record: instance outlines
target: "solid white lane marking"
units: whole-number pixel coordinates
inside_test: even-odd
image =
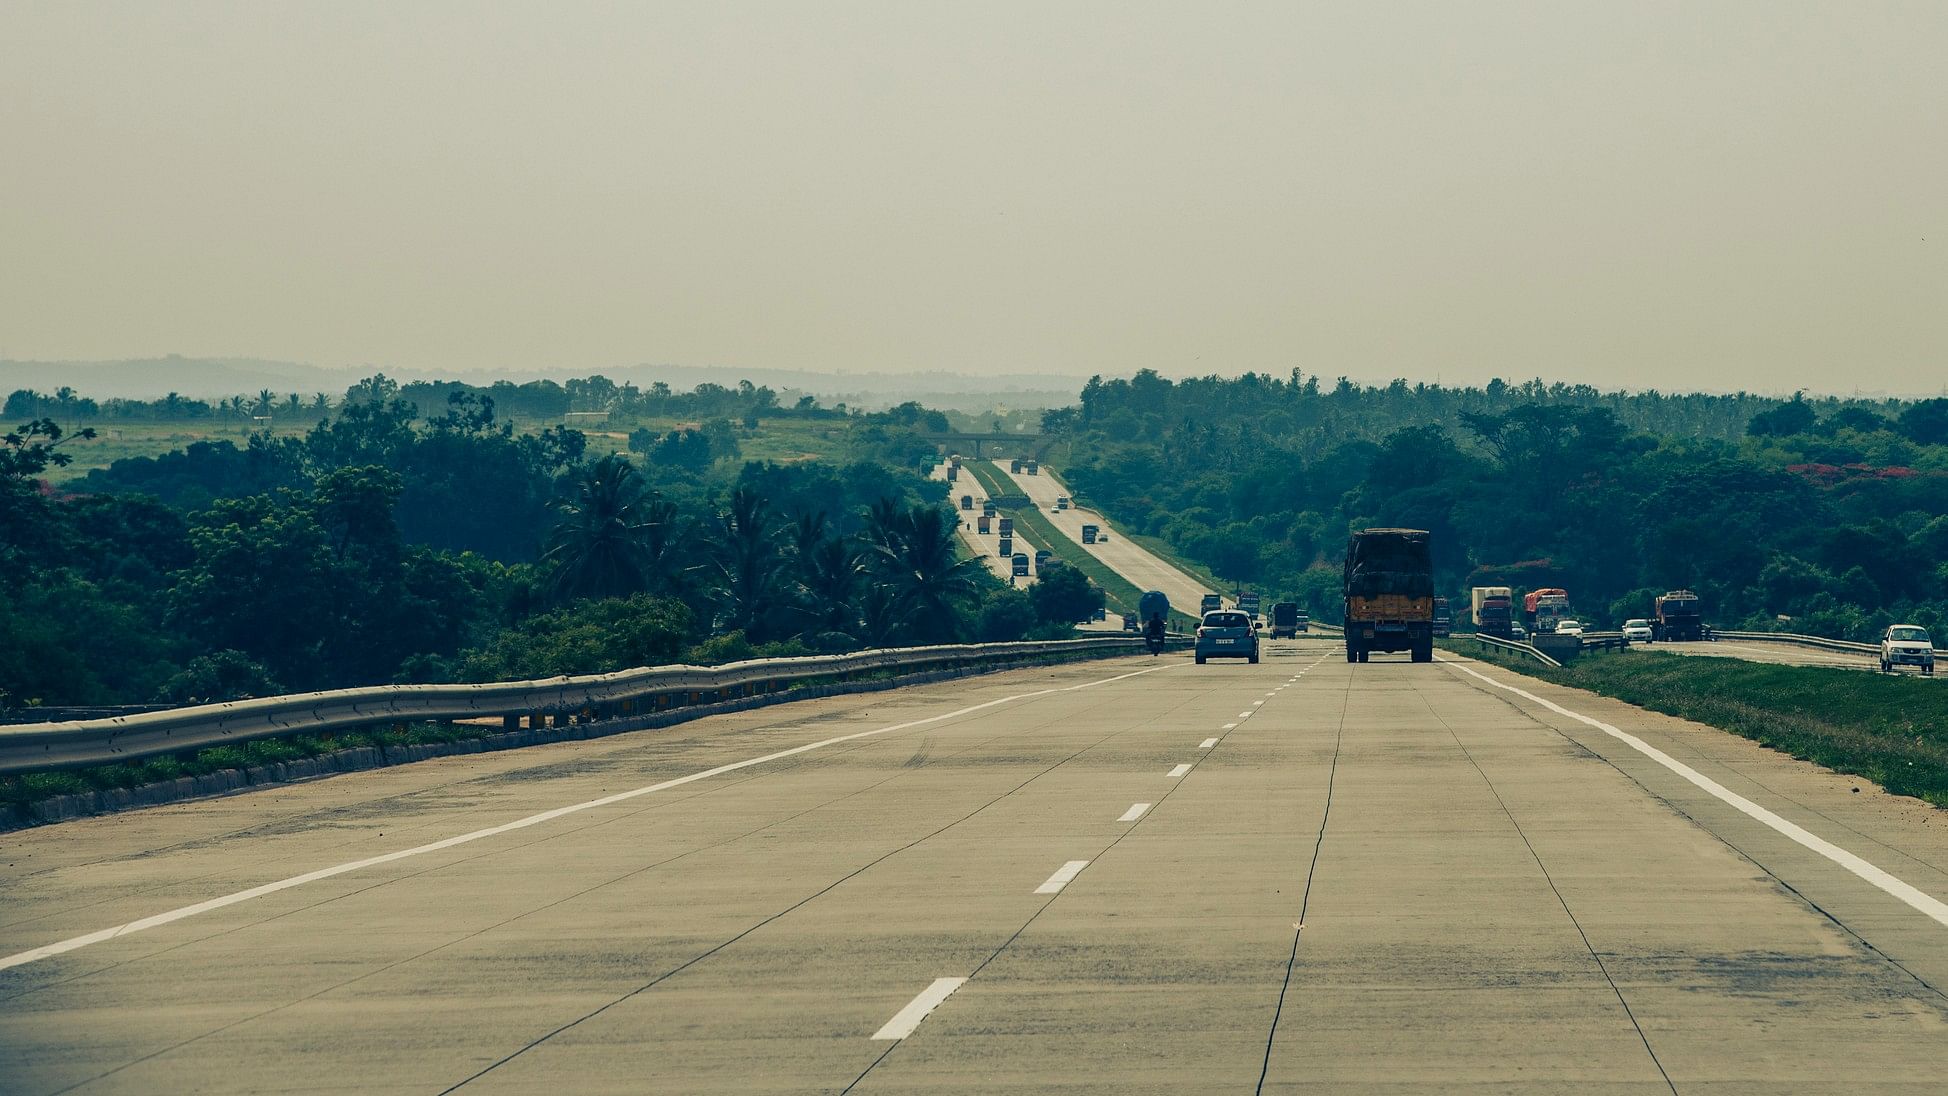
[[[1214,747],[1220,740],[1216,737],[1206,738],[1201,744],[1199,748],[1204,749],[1209,749]]]
[[[1089,860],[1073,860],[1067,862],[1034,891],[1035,894],[1053,894],[1062,890],[1064,886],[1075,878],[1089,864]]]
[[[1122,815],[1118,818],[1118,822],[1132,822],[1137,820],[1151,808],[1152,804],[1148,803],[1135,803]]]
[[[520,830],[584,811],[617,803],[838,744],[869,738],[944,721],[1008,703],[1092,687],[1171,668],[1166,664],[1064,688],[1049,688],[999,698],[948,712],[879,728],[837,736],[719,766],[658,783],[544,811],[498,825],[464,833],[425,844],[322,868],[0,958],[0,970],[11,968],[321,880]]]
[[[1167,774],[1168,778],[1179,778],[1187,774],[1192,767],[1189,763],[1175,765]]]
[[[876,1041],[894,1041],[902,1039],[911,1034],[925,1018],[949,996],[968,981],[966,977],[944,977],[936,980],[897,1013],[870,1038]]]
[[[1492,679],[1453,659],[1441,660],[1495,688],[1511,692],[1617,739],[1733,808],[1767,826],[1796,843],[1824,857],[1941,924],[1948,927],[1948,904],[1918,889],[1859,856],[1808,831],[1794,823],[1728,789],[1644,741],[1609,724],[1581,714],[1518,687]]]

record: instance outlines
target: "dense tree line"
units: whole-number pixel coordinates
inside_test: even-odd
[[[742,462],[722,451],[703,461],[637,463],[625,455],[590,456],[583,433],[559,427],[523,434],[502,420],[493,395],[453,388],[433,416],[380,377],[299,437],[254,433],[245,445],[204,441],[159,457],[126,459],[55,489],[44,474],[66,461],[73,436],[49,419],[29,420],[0,444],[0,615],[0,706],[201,700],[386,682],[469,680],[599,671],[685,659],[716,661],[766,654],[1069,633],[1074,605],[1009,589],[960,553],[942,485],[924,478],[934,450],[902,415],[855,416],[843,464]]]
[[[1940,628],[1948,612],[1948,400],[1893,402],[1605,393],[1565,386],[1327,388],[1295,373],[1289,382],[1260,377],[1172,382],[1148,373],[1128,381],[1090,382],[1079,407],[1050,413],[1044,425],[1068,439],[1073,486],[1141,532],[1161,536],[1229,581],[1303,599],[1327,620],[1336,617],[1340,562],[1348,530],[1377,524],[1425,528],[1434,532],[1438,583],[1456,600],[1477,584],[1566,587],[1579,613],[1606,625],[1647,614],[1656,593],[1687,586],[1704,595],[1708,620],[1723,625],[1783,627],[1863,639],[1897,618]]]

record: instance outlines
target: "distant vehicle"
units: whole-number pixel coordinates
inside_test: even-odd
[[[997,513],[997,505],[992,498],[982,500],[982,509],[984,514],[993,515]]]
[[[1434,598],[1432,624],[1432,634],[1439,639],[1451,636],[1452,615],[1447,598],[1438,596]]]
[[[1051,552],[1045,549],[1041,549],[1034,552],[1034,566],[1037,574],[1042,573],[1052,558]]]
[[[984,513],[977,518],[977,528],[979,533],[984,535],[989,534],[991,530],[992,518],[990,514]]]
[[[1408,651],[1413,662],[1433,661],[1433,588],[1430,535],[1425,530],[1374,528],[1354,533],[1349,539],[1343,571],[1344,625],[1346,661],[1365,663],[1373,651]]]
[[[1881,640],[1879,657],[1882,672],[1889,672],[1902,665],[1918,666],[1922,673],[1931,676],[1934,671],[1935,657],[1933,645],[1929,634],[1924,627],[1910,624],[1895,624],[1886,629]]]
[[[1012,517],[1003,515],[998,518],[998,531],[999,535],[1005,537],[1012,536],[1014,522]]]
[[[1106,621],[1107,611],[1105,606],[1097,606],[1093,612],[1093,620],[1100,622]]]
[[[1297,630],[1300,632],[1309,632],[1309,611],[1301,608],[1298,612]]]
[[[1032,476],[1038,475],[1039,466],[1037,461],[1033,459],[1023,462],[1022,470],[1027,474]]]
[[[1633,618],[1625,621],[1621,633],[1624,639],[1631,642],[1653,642],[1653,630],[1650,620],[1641,618]]]
[[[950,465],[947,469],[947,474],[946,476],[947,482],[952,483],[957,481],[959,469],[958,465]]]
[[[1529,639],[1529,634],[1523,625],[1519,623],[1511,623],[1508,638],[1517,642],[1525,642]]]
[[[1009,557],[1013,555],[1013,538],[1009,535],[1004,534],[999,537],[997,548],[998,554],[1004,558]]]
[[[951,468],[958,470],[961,466],[963,458],[959,455],[952,455],[950,458]]]
[[[1023,462],[1019,459],[1012,459],[1010,465],[1010,469],[1011,473],[1020,473],[1023,469]]]
[[[1273,605],[1271,611],[1271,638],[1294,638],[1300,629],[1300,613],[1298,603],[1280,602]]]
[[[1511,626],[1513,622],[1512,590],[1505,586],[1472,587],[1472,608],[1473,622],[1477,633],[1507,639],[1511,637]]]
[[[1242,591],[1238,594],[1236,608],[1255,617],[1260,613],[1260,597],[1257,593],[1249,591]]]
[[[970,511],[973,509],[973,499],[971,495],[962,495],[960,501],[960,509]]]
[[[1221,609],[1204,615],[1195,635],[1194,654],[1196,663],[1202,665],[1211,657],[1243,657],[1255,665],[1259,661],[1258,638],[1249,616],[1241,611]]]
[[[1082,543],[1087,544],[1097,543],[1099,536],[1099,527],[1094,524],[1083,524],[1081,531]]]
[[[1222,600],[1219,594],[1204,594],[1200,603],[1200,616],[1222,608]]]
[[[1057,496],[1055,503],[1055,509],[1059,511],[1070,509],[1070,500],[1068,496]]]
[[[1581,637],[1584,633],[1583,625],[1579,621],[1569,618],[1563,618],[1557,622],[1554,631],[1555,635]]]
[[[1162,591],[1150,590],[1140,596],[1138,605],[1139,629],[1144,635],[1147,649],[1155,656],[1161,654],[1166,644],[1170,607],[1167,596]]]
[[[1674,590],[1656,598],[1651,625],[1655,641],[1698,641],[1704,637],[1699,596],[1688,590]]]
[[[1137,615],[1132,613],[1126,613],[1121,615],[1122,629],[1123,631],[1132,633],[1140,631]]]
[[[1030,559],[1026,554],[1018,553],[1012,555],[1012,574],[1017,577],[1025,577],[1029,575]]]
[[[1559,588],[1542,588],[1528,592],[1524,599],[1524,623],[1531,634],[1545,634],[1555,631],[1559,621],[1569,613],[1569,599],[1566,591]]]

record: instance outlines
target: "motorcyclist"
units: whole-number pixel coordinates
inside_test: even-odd
[[[1165,637],[1165,622],[1161,616],[1151,616],[1145,626],[1145,636],[1147,645],[1153,655],[1159,654],[1163,650]]]

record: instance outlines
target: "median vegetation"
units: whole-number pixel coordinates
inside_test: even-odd
[[[1948,807],[1948,690],[1918,678],[1849,670],[1765,664],[1727,658],[1696,658],[1650,651],[1585,656],[1558,670],[1503,652],[1477,650],[1473,643],[1451,645],[1457,651],[1533,677],[1615,698],[1651,710],[1720,728],[1801,759],[1872,780],[1893,793],[1918,797],[1940,807]]]

